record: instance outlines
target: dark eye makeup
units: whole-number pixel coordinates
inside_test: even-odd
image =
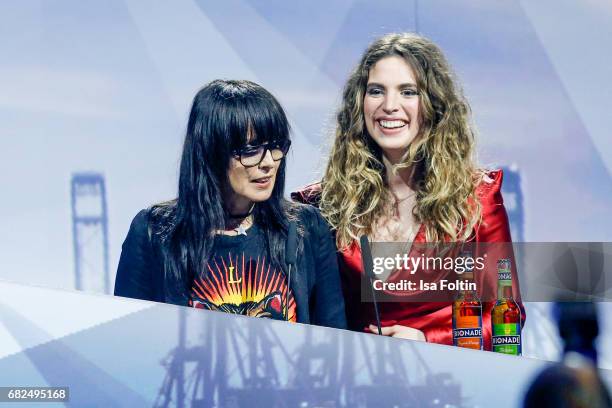
[[[413,97],[419,95],[419,91],[413,86],[406,86],[401,89],[400,92],[403,96],[408,97]],[[378,96],[384,94],[384,90],[381,86],[377,85],[373,85],[366,88],[366,93],[371,96]]]

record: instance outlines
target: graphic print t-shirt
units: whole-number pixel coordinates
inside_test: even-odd
[[[189,306],[202,309],[218,311],[255,317],[261,317],[284,320],[288,287],[286,275],[280,266],[270,261],[266,248],[263,232],[256,226],[252,226],[245,235],[232,236],[217,235],[214,242],[213,251],[205,271],[194,279]],[[288,320],[296,322],[295,300],[292,293],[289,289],[288,304]]]

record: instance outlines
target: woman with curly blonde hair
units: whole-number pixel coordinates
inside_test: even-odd
[[[335,138],[322,182],[311,185],[292,195],[296,200],[317,205],[334,230],[340,259],[349,327],[355,330],[374,330],[372,304],[360,302],[360,278],[363,274],[359,236],[366,235],[374,242],[511,242],[508,220],[501,195],[502,171],[481,171],[474,162],[475,139],[470,117],[470,107],[456,83],[449,65],[440,49],[429,40],[418,34],[387,34],[371,44],[350,76],[344,88],[342,104],[337,115]],[[451,305],[447,302],[426,303],[403,302],[399,303],[380,303],[383,334],[452,345]],[[490,304],[483,309],[483,330],[490,326]],[[513,267],[513,280],[515,299],[519,297],[516,273]],[[485,347],[490,349],[490,336],[484,335]]]

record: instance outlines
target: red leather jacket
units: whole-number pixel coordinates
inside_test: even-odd
[[[428,342],[452,345],[452,304],[448,302],[379,302],[379,308],[382,327],[398,324],[422,330]],[[351,330],[364,331],[367,326],[376,322],[373,307],[371,303],[361,301],[360,285],[361,277],[364,273],[361,258],[361,251],[358,242],[353,242],[349,247],[341,251],[338,257],[345,301],[348,325]],[[511,242],[509,223],[501,192],[503,174],[501,170],[488,172],[490,180],[484,181],[478,186],[476,191],[481,203],[482,213],[482,221],[474,230],[474,242]],[[320,198],[321,188],[320,183],[315,183],[291,194],[293,200],[318,206]],[[483,302],[483,336],[485,350],[491,350],[491,312],[494,302]],[[519,284],[514,261],[512,267],[514,297],[521,309],[523,325],[526,317],[520,298]],[[478,286],[487,293],[496,293],[497,281],[490,273]],[[421,243],[426,243],[425,229],[422,225],[413,241]]]

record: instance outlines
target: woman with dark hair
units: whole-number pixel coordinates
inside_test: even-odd
[[[327,225],[317,210],[283,199],[285,176],[285,159],[290,146],[290,127],[282,107],[268,91],[253,82],[216,80],[205,86],[195,96],[189,118],[180,167],[178,198],[141,211],[134,219],[123,246],[115,284],[115,295],[177,304],[238,314],[317,324],[342,328],[346,324],[334,246]],[[297,260],[292,273],[288,274],[286,246],[290,222],[297,225]]]
[[[502,170],[486,171],[477,167],[474,160],[475,140],[470,117],[470,108],[453,76],[452,71],[441,50],[429,40],[416,34],[388,34],[374,41],[366,51],[345,85],[342,103],[337,115],[335,138],[322,182],[311,185],[293,195],[294,200],[317,205],[334,230],[341,268],[349,329],[376,331],[372,305],[361,301],[360,280],[363,275],[359,238],[364,235],[374,242],[511,242],[509,225],[501,194]],[[384,335],[452,345],[452,320],[450,302],[381,302],[380,313]],[[483,311],[484,348],[490,349],[490,313],[493,302],[487,302]],[[496,293],[496,279],[480,282],[487,293]],[[518,281],[514,264],[512,270],[514,299],[519,299]]]

